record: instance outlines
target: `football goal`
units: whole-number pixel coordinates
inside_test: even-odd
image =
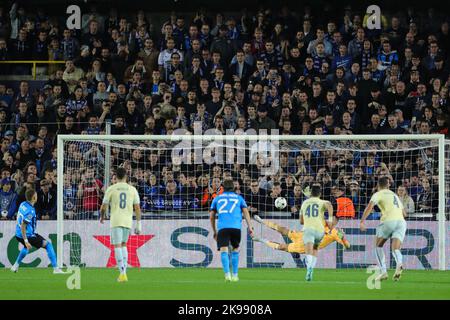
[[[58,209],[57,230],[57,253],[59,266],[77,265],[91,267],[115,267],[114,251],[110,242],[109,220],[99,223],[99,209],[106,188],[115,182],[115,171],[119,166],[127,169],[128,181],[138,189],[143,217],[143,231],[140,235],[131,234],[128,246],[130,267],[220,267],[220,260],[210,226],[209,207],[214,197],[223,191],[222,183],[226,179],[233,179],[236,192],[243,196],[252,215],[257,215],[292,230],[300,231],[299,210],[302,202],[309,197],[312,184],[321,184],[322,198],[332,202],[337,218],[337,228],[351,246],[345,249],[338,241],[331,241],[320,251],[319,268],[361,268],[376,264],[374,253],[375,228],[379,224],[380,210],[377,206],[369,217],[366,233],[359,230],[359,220],[377,186],[378,178],[386,176],[390,181],[390,189],[397,194],[406,210],[408,227],[402,251],[406,269],[448,269],[450,252],[445,240],[449,234],[449,169],[450,147],[445,145],[444,135],[379,135],[299,136],[243,134],[225,135],[202,135],[179,134],[170,136],[94,135],[58,135],[57,180]],[[277,252],[251,239],[243,223],[240,267],[255,268],[259,267],[292,268],[304,266],[302,252]],[[259,236],[281,243],[289,243],[292,239],[254,221],[255,233]],[[275,207],[275,199],[284,197],[288,205],[284,208]],[[395,264],[389,246],[385,246],[387,263]]]

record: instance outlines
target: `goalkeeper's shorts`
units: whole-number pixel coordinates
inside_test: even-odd
[[[295,253],[304,254],[305,250],[303,239],[303,232],[289,230],[288,237],[292,242],[288,244],[287,252],[291,253]],[[329,233],[326,232],[319,245],[319,249],[324,248],[336,241],[341,244],[344,245],[341,239],[337,235],[337,231],[338,230],[334,229]]]
[[[303,233],[301,232],[289,230],[288,237],[292,242],[288,244],[287,252],[291,253],[304,253],[305,251],[303,241]]]
[[[114,227],[112,228],[111,229],[111,244],[113,245],[117,245],[123,243],[127,243],[130,234],[130,230],[129,228],[121,227]]]
[[[376,232],[376,237],[386,239],[393,238],[399,239],[402,243],[403,241],[406,233],[407,225],[405,220],[388,220],[390,221],[385,221],[383,222],[377,227]]]

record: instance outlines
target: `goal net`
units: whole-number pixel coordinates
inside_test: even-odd
[[[60,265],[77,265],[91,267],[114,267],[116,262],[110,239],[109,221],[99,223],[99,209],[106,187],[115,183],[114,169],[124,167],[128,174],[128,181],[138,189],[143,213],[143,232],[139,235],[131,234],[128,244],[130,267],[220,267],[220,258],[217,254],[217,245],[212,235],[208,212],[212,199],[223,191],[222,184],[225,179],[234,179],[236,192],[244,196],[251,213],[295,231],[301,231],[302,227],[299,222],[299,209],[302,202],[309,197],[311,184],[318,183],[322,186],[322,198],[331,201],[338,219],[336,232],[330,231],[325,247],[319,251],[318,268],[361,268],[376,264],[374,253],[374,238],[380,215],[378,206],[369,216],[366,233],[359,230],[359,221],[380,177],[387,176],[406,209],[408,227],[402,250],[406,269],[448,269],[450,252],[444,242],[449,232],[448,215],[449,202],[444,199],[450,189],[444,175],[449,173],[450,148],[445,151],[442,136],[321,136],[236,135],[198,136],[187,135],[165,136],[58,136],[58,197],[63,200],[58,202],[58,261]],[[304,267],[303,253],[275,251],[258,242],[252,242],[244,222],[242,232],[240,267],[280,267],[287,268]],[[290,243],[292,239],[252,220],[256,235],[280,243]],[[273,203],[279,196],[287,199],[287,208],[277,209]],[[342,230],[351,246],[346,250],[339,241]],[[385,245],[387,264],[395,265],[389,246]],[[448,153],[444,164],[444,152]]]

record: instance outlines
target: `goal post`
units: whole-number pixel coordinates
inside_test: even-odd
[[[439,208],[438,212],[439,230],[439,270],[446,270],[446,231],[447,228],[446,223],[446,216],[445,209],[446,205],[445,182],[445,135],[440,135],[438,142],[438,150],[439,182]]]
[[[416,214],[417,218],[411,224],[417,227],[417,233],[409,236],[417,247],[406,248],[411,256],[416,255],[417,268],[434,268],[442,270],[448,269],[446,241],[448,226],[446,219],[446,163],[450,157],[450,152],[446,152],[445,135],[355,135],[317,136],[253,134],[217,135],[186,135],[164,136],[142,135],[57,135],[57,257],[59,266],[82,262],[85,253],[95,256],[96,252],[79,252],[76,259],[67,251],[82,250],[68,242],[75,229],[82,232],[83,228],[92,230],[101,224],[95,222],[96,216],[85,219],[67,219],[65,212],[65,176],[67,172],[78,180],[84,175],[83,171],[91,165],[95,170],[96,178],[108,184],[105,178],[119,165],[126,163],[134,176],[147,177],[156,167],[147,168],[138,161],[134,169],[130,164],[135,164],[133,151],[150,159],[152,154],[160,155],[163,150],[170,164],[187,160],[187,155],[202,162],[199,180],[209,179],[204,189],[211,188],[211,181],[214,177],[214,161],[224,155],[220,174],[231,173],[240,181],[243,196],[248,203],[250,182],[255,180],[265,188],[265,201],[270,200],[269,194],[273,184],[279,181],[284,187],[291,176],[301,189],[304,200],[306,187],[324,167],[331,168],[340,156],[350,164],[350,171],[364,163],[366,155],[374,153],[376,172],[370,173],[371,182],[360,180],[367,185],[367,194],[364,199],[370,198],[377,172],[384,170],[392,177],[393,173],[387,164],[395,164],[395,182],[403,181],[402,177],[411,177],[410,170],[416,170],[413,178],[427,177],[432,183],[437,175],[436,187],[437,194],[436,207],[432,206],[433,213]],[[174,203],[171,210],[157,200],[150,200],[147,211],[143,216],[151,227],[162,232],[173,232],[169,239],[173,242],[160,250],[186,250],[185,254],[198,251],[207,256],[216,251],[210,239],[208,243],[186,243],[183,237],[193,242],[206,237],[208,228],[207,207],[188,201],[189,209],[180,204],[178,212]],[[374,235],[366,235],[364,239],[357,231],[360,215],[352,219],[341,219],[337,226],[349,231],[348,237],[361,241],[362,245],[356,244],[355,248],[366,246],[366,252],[344,253],[336,249],[331,261],[321,267],[363,266],[374,263],[369,248]],[[255,244],[243,237],[247,253],[252,252],[243,263],[248,267],[273,266],[299,266],[298,258],[285,252],[273,257],[274,261],[283,254],[296,263],[259,262],[269,251],[260,244]],[[290,204],[285,212],[278,212],[268,205],[266,209],[257,208],[269,218],[299,230],[298,215],[290,211]],[[353,177],[350,173],[335,172],[331,169],[325,169],[326,174],[333,175],[329,196],[334,197],[335,190],[348,191]],[[226,162],[229,149],[235,162],[241,154],[243,161],[251,161],[249,154],[256,150],[255,162],[235,173],[232,163]],[[72,157],[68,151],[69,144],[81,154],[91,152],[90,146],[96,146],[96,161],[86,164],[82,160]],[[316,152],[320,155],[316,163],[309,163],[309,172],[294,174],[299,161]],[[431,263],[425,265],[420,256],[422,242],[427,246],[434,245],[433,252],[426,250]],[[184,167],[177,163],[177,174],[187,178],[191,177],[190,171],[194,166],[188,165]],[[258,226],[257,231],[270,237],[278,237],[266,228]],[[350,264],[341,261],[344,254],[354,256],[356,263]],[[194,231],[199,233],[194,240],[192,235],[176,234],[177,230]],[[207,258],[208,263],[197,264],[203,266],[214,266],[213,256]],[[292,171],[282,169],[283,161],[287,161]],[[172,171],[161,164],[157,164],[157,170]],[[76,241],[104,241],[98,237],[94,239],[90,238]],[[107,232],[107,221],[101,230],[104,236]],[[424,241],[422,232],[433,234]],[[427,226],[430,230],[421,230],[421,221]],[[416,195],[418,199],[426,192],[422,189]],[[282,166],[271,173],[273,164]],[[173,177],[165,181],[165,185],[173,182]],[[344,159],[349,153],[353,155],[353,159]],[[143,266],[166,266],[153,263]],[[266,162],[261,165],[258,161],[265,157]],[[378,160],[382,158],[388,159],[388,163]],[[181,183],[177,180],[174,184],[177,188]],[[290,241],[279,236],[278,240]],[[157,255],[152,254],[152,259],[158,259]],[[371,220],[372,230],[376,224]],[[198,196],[195,201],[203,201]],[[179,266],[189,265],[180,262]],[[67,224],[71,226],[70,230],[66,228]],[[86,266],[94,266],[88,262]],[[309,177],[303,181],[303,176]],[[145,255],[147,250],[140,253]]]

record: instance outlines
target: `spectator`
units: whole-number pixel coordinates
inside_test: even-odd
[[[76,218],[81,219],[97,219],[99,215],[99,212],[101,197],[103,190],[103,185],[100,180],[95,178],[95,173],[93,168],[87,168],[84,173],[81,177],[81,182],[78,187],[77,193],[77,197],[82,200],[81,211]]]
[[[331,56],[332,54],[332,47],[331,43],[327,40],[325,38],[325,33],[323,28],[319,26],[316,30],[316,39],[309,42],[307,50],[308,55],[309,54],[317,54],[316,50],[317,48],[317,43],[323,43],[324,47],[324,52],[326,56]]]
[[[172,54],[176,52],[179,56],[180,58],[180,62],[183,62],[183,56],[181,52],[177,49],[175,47],[175,40],[172,38],[168,38],[166,41],[166,48],[162,51],[159,54],[158,59],[158,63],[159,69],[162,74],[164,74],[163,69],[168,66],[171,60],[172,56]]]
[[[396,115],[392,114],[391,113],[388,117],[388,121],[389,125],[387,126],[385,126],[384,132],[387,134],[402,134],[406,133],[405,129],[401,128],[403,127],[398,126],[398,119]]]
[[[32,46],[31,41],[29,38],[27,31],[23,28],[18,33],[17,38],[13,38],[8,46],[9,50],[9,55],[11,60],[29,60],[31,57],[32,49],[31,51]],[[23,75],[29,74],[30,70],[29,66],[20,64],[19,64],[13,68],[14,74]]]
[[[38,219],[45,220],[56,220],[56,193],[51,186],[51,182],[45,179],[40,181],[40,189],[38,192],[38,199],[36,205],[37,210],[38,214]]]
[[[396,51],[391,49],[391,45],[389,41],[384,41],[382,45],[382,49],[380,53],[377,58],[378,62],[379,61],[378,65],[378,69],[383,71],[390,67],[393,63],[398,63],[398,55]]]
[[[423,214],[427,214],[431,216],[436,216],[432,209],[437,207],[433,195],[432,197],[432,192],[431,188],[430,183],[427,179],[424,179],[420,182],[422,183],[423,191],[418,195],[417,200],[417,212]]]
[[[275,129],[276,129],[276,125],[275,121],[267,116],[268,110],[267,106],[263,105],[262,105],[258,107],[256,123],[256,128],[254,129],[261,130],[267,130],[267,134],[271,132],[268,130]]]
[[[223,25],[219,27],[219,31],[217,37],[213,41],[210,48],[211,52],[216,52],[220,53],[223,62],[227,64],[231,61],[232,58],[235,53],[235,44],[236,44],[235,40],[229,40],[228,35],[229,30],[228,30],[227,26]]]
[[[138,56],[139,58],[143,60],[145,68],[146,69],[148,73],[150,73],[157,69],[159,52],[154,46],[154,40],[149,38],[144,40],[144,47],[139,51]]]
[[[448,138],[449,136],[449,128],[448,121],[445,115],[443,114],[439,114],[436,120],[437,124],[432,128],[432,132],[434,133],[443,134]]]
[[[76,116],[77,120],[81,120],[80,115],[81,112],[85,112],[90,109],[89,108],[87,100],[83,97],[83,91],[81,87],[77,86],[74,91],[74,92],[71,96],[66,102],[66,114]]]
[[[439,45],[437,41],[432,41],[430,42],[429,43],[429,50],[427,56],[424,57],[423,61],[422,61],[426,69],[429,71],[435,68],[435,59],[438,58],[438,62],[443,59],[442,58],[438,57],[439,49]]]
[[[38,36],[33,46],[32,58],[35,60],[49,60],[48,39],[48,35],[46,31],[45,30],[41,30],[39,31],[38,32]],[[47,67],[43,67],[41,65],[37,71],[38,74],[45,74],[46,68]]]
[[[355,38],[350,41],[349,42],[348,47],[348,51],[351,57],[355,59],[356,58],[362,55],[362,53],[364,49],[364,45],[365,33],[364,28],[360,27],[358,27],[356,33]]]
[[[230,74],[234,81],[238,81],[238,80],[245,84],[248,80],[250,76],[252,65],[246,62],[245,59],[245,54],[243,50],[238,50],[236,54],[236,61],[230,65],[231,74]]]
[[[144,132],[144,120],[142,114],[137,110],[136,105],[136,101],[133,99],[129,99],[126,103],[126,109],[124,114],[125,118],[124,117],[125,123],[127,128],[131,134],[143,134]]]
[[[208,184],[207,188],[204,189],[202,198],[201,203],[202,207],[209,207],[213,199],[218,195],[219,195],[223,193],[223,187],[221,186],[221,182],[220,178],[213,178],[210,184]]]
[[[337,185],[332,190],[332,203],[336,211],[335,216],[339,219],[348,219],[355,218],[355,209],[354,204],[351,198],[347,197],[345,194],[345,185]]]
[[[299,206],[306,198],[304,194],[303,193],[302,187],[300,184],[296,184],[290,194],[289,193],[288,203],[292,217],[293,218],[298,218],[300,213],[300,206]]]
[[[134,65],[128,67],[125,71],[123,78],[124,81],[127,82],[131,81],[135,72],[139,72],[142,79],[146,81],[148,80],[150,75],[149,74],[146,68],[145,69],[144,60],[141,58],[137,58]]]
[[[91,108],[87,105],[85,106],[89,108],[87,109],[95,113],[99,113],[101,109],[101,106],[103,102],[108,100],[109,96],[109,94],[106,90],[106,83],[103,81],[99,81],[97,85],[97,90],[93,96],[92,97],[92,111]]]
[[[75,59],[79,53],[80,47],[79,40],[74,37],[73,37],[71,29],[65,28],[63,32],[63,38],[60,43],[62,50],[63,59],[66,61]]]
[[[84,76],[84,73],[82,69],[76,67],[73,62],[72,60],[67,60],[65,66],[66,67],[64,71],[63,78],[64,81],[68,84],[69,92],[73,93],[77,85],[79,80]]]
[[[35,100],[32,94],[29,89],[29,85],[27,81],[21,81],[19,87],[19,91],[14,100],[14,104],[12,107],[12,112],[16,112],[20,102],[25,102],[30,106],[34,104]]]
[[[352,65],[352,59],[351,55],[349,55],[347,51],[347,47],[343,44],[342,43],[339,47],[338,55],[334,57],[332,65],[332,70],[336,70],[335,69],[340,67],[344,68],[345,71],[349,71]]]
[[[248,204],[251,215],[258,214],[262,209],[263,211],[262,204],[264,203],[263,199],[265,198],[266,194],[265,195],[265,190],[261,189],[260,189],[258,181],[254,179],[252,179],[250,183],[250,187],[246,193],[247,198],[248,196],[247,204]]]
[[[353,204],[355,211],[355,215],[357,218],[361,217],[365,208],[366,198],[365,200],[361,192],[359,184],[357,180],[352,180],[348,183],[349,187],[349,192],[348,196],[351,201]]]
[[[14,219],[16,213],[17,203],[17,195],[12,186],[13,181],[9,178],[5,178],[1,180],[1,181],[0,200],[1,211],[1,215],[0,220],[6,220],[6,219],[10,220]]]
[[[399,186],[397,189],[397,194],[403,205],[408,216],[414,214],[415,212],[415,205],[413,199],[409,196],[405,187],[403,186]]]

